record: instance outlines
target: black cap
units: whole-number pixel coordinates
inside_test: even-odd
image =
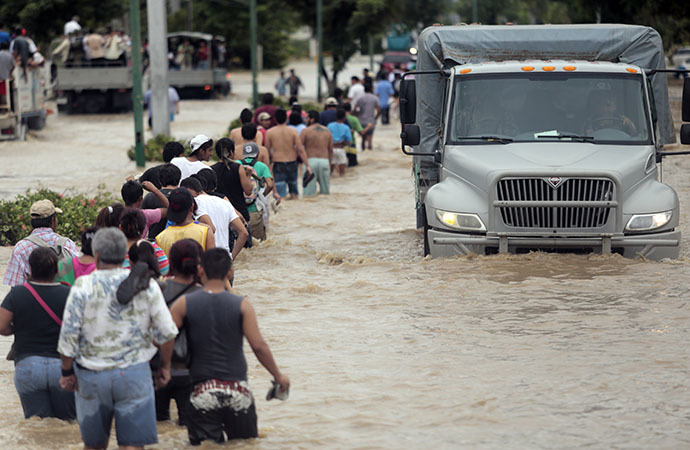
[[[169,204],[167,215],[167,219],[175,223],[179,223],[184,221],[193,205],[194,200],[190,192],[185,188],[178,188],[171,192],[168,198]]]

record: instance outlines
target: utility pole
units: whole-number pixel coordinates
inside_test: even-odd
[[[257,5],[256,0],[250,0],[250,54],[252,73],[252,101],[254,109],[258,107],[258,97],[257,74]]]
[[[165,0],[147,0],[147,14],[149,45],[151,104],[149,104],[151,111],[153,135],[161,134],[170,136],[170,111],[167,76],[168,72],[167,23],[166,4]]]
[[[370,72],[374,73],[374,44],[372,35],[368,35],[368,51],[370,59],[369,64],[369,68]]]
[[[317,68],[317,103],[320,103],[322,98],[322,93],[321,78],[323,70],[323,48],[322,44],[323,32],[323,0],[317,0],[316,9],[317,35],[317,61],[318,59]]]
[[[143,125],[142,119],[143,109],[141,63],[141,38],[140,15],[140,4],[139,0],[130,0],[130,30],[132,50],[131,58],[132,68],[132,95],[135,135],[135,147],[136,163],[137,167],[144,167],[145,163]]]

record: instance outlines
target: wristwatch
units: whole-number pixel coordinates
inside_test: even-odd
[[[62,376],[67,377],[75,374],[74,369],[75,368],[71,367],[68,369],[61,368],[61,370]]]

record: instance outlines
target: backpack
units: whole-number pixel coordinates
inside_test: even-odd
[[[71,286],[75,281],[74,276],[73,255],[65,248],[68,238],[64,237],[58,238],[55,245],[50,245],[39,237],[34,235],[30,235],[25,239],[40,247],[51,248],[56,254],[58,258],[58,272],[55,279],[56,282],[66,282]]]
[[[252,158],[250,162],[246,161],[246,159],[241,159],[241,165],[251,167],[252,171],[252,175],[250,178],[250,182],[252,185],[252,191],[250,195],[244,194],[245,200],[246,205],[250,205],[254,204],[258,196],[261,191],[261,187],[258,179],[258,175],[254,166],[258,160],[256,158]]]

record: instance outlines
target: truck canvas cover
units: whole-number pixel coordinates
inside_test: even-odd
[[[419,55],[417,70],[435,70],[459,65],[489,61],[528,60],[575,60],[621,62],[636,65],[644,69],[665,69],[664,53],[661,38],[656,30],[645,26],[597,24],[591,25],[464,26],[431,27],[424,30],[418,40]],[[433,152],[438,148],[439,140],[438,130],[443,112],[445,81],[443,77],[432,75],[416,76],[418,120],[421,130],[421,142],[418,151]],[[666,144],[675,142],[665,73],[659,73],[651,77],[658,116],[661,143]]]

